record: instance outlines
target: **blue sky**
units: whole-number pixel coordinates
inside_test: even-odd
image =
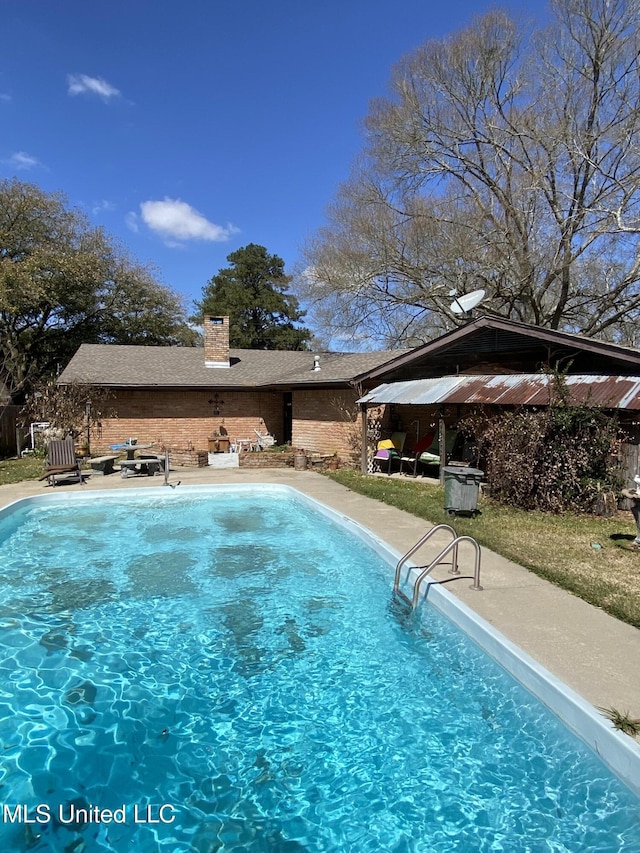
[[[438,38],[465,25],[493,5],[476,0],[443,3],[432,0],[232,0],[108,0],[59,0],[5,0],[3,7],[3,48],[0,57],[0,175],[36,183],[47,191],[60,190],[95,223],[124,244],[134,259],[156,266],[161,281],[183,295],[188,306],[234,250],[253,241],[284,258],[287,271],[298,261],[302,243],[324,223],[326,209],[362,146],[361,125],[370,100],[385,93],[392,66],[407,51],[429,38]],[[516,13],[544,15],[547,3],[510,1],[500,5]]]

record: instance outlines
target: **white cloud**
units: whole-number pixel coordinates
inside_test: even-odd
[[[12,101],[12,97],[10,94],[6,93],[0,92],[0,102],[4,102],[8,103]]]
[[[125,218],[125,222],[127,226],[132,232],[137,233],[139,232],[139,216],[134,212],[132,211],[127,213]]]
[[[111,98],[116,97],[120,95],[120,91],[102,78],[97,78],[82,74],[71,74],[67,76],[68,86],[68,94],[74,96],[83,94],[96,95],[106,102]]]
[[[115,211],[116,207],[114,203],[113,203],[108,200],[104,199],[100,201],[93,204],[92,209],[92,213],[96,215],[103,212],[111,212]]]
[[[176,245],[175,241],[202,240],[216,242],[223,242],[229,239],[232,234],[237,233],[239,229],[232,225],[220,226],[209,221],[200,213],[188,204],[178,199],[166,198],[162,201],[144,201],[140,206],[142,219],[147,226],[162,237],[172,246]]]
[[[25,152],[21,151],[13,153],[7,162],[7,163],[18,170],[28,170],[36,167],[42,165],[37,158]]]

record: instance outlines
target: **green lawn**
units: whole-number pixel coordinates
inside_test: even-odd
[[[461,535],[471,535],[482,545],[525,567],[635,627],[640,627],[640,553],[630,548],[636,529],[631,514],[622,512],[613,518],[605,518],[567,514],[557,516],[518,510],[504,506],[482,497],[479,504],[480,514],[474,518],[455,517],[455,529]],[[352,490],[387,503],[433,523],[450,521],[444,510],[444,491],[441,487],[410,480],[389,479],[366,476],[354,471],[343,470],[327,475]]]
[[[0,461],[0,485],[12,484],[28,480],[35,480],[39,478],[44,470],[44,459],[30,455],[21,458],[11,458]]]

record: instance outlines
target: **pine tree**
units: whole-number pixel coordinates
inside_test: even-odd
[[[227,259],[231,266],[220,270],[204,287],[201,301],[195,303],[198,312],[192,319],[196,322],[201,322],[204,315],[230,316],[230,345],[235,348],[281,350],[308,350],[307,341],[313,336],[310,331],[298,325],[306,313],[300,310],[297,298],[287,292],[291,278],[285,274],[283,260],[276,255],[269,255],[265,247],[254,244],[250,244],[228,255]]]

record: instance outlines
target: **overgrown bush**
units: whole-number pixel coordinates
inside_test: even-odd
[[[71,383],[64,386],[57,385],[56,380],[52,378],[39,383],[28,398],[21,412],[23,425],[27,428],[30,422],[49,422],[48,438],[63,438],[66,434],[75,437],[86,436],[89,428],[97,426],[103,417],[114,417],[115,413],[111,411],[110,402],[112,396],[109,390],[78,383]]]
[[[613,466],[613,457],[618,431],[617,420],[604,414],[600,409],[586,405],[573,406],[567,403],[565,395],[559,393],[549,407],[541,410],[519,410],[492,416],[484,413],[465,419],[460,428],[475,441],[477,453],[487,471],[492,498],[522,509],[561,512],[568,510],[592,512],[601,505],[606,495],[618,489],[620,484]]]

